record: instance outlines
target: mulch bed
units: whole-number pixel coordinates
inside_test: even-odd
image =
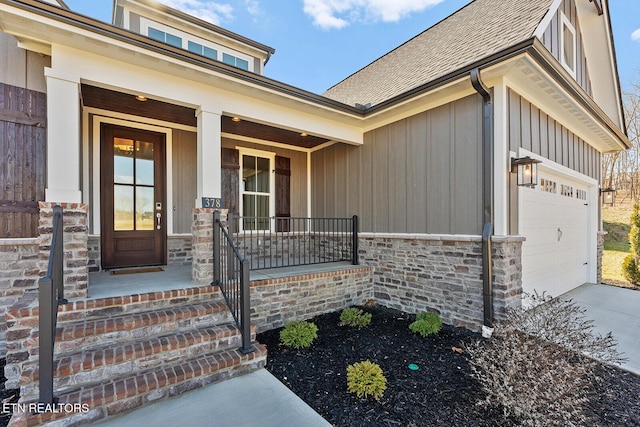
[[[379,306],[363,307],[373,315],[372,323],[362,330],[338,326],[340,313],[331,313],[311,319],[319,327],[318,338],[309,349],[296,350],[283,347],[279,341],[279,329],[259,334],[257,340],[268,347],[267,369],[334,426],[512,426],[518,424],[517,420],[503,418],[500,408],[488,410],[475,404],[485,396],[478,383],[469,376],[470,370],[466,354],[457,352],[465,343],[480,336],[465,329],[445,325],[435,337],[423,338],[410,332],[407,326],[414,320],[413,316]],[[589,403],[588,411],[592,416],[593,426],[640,426],[640,377],[612,367],[604,366],[600,369],[604,380],[596,389],[597,398]],[[346,390],[346,369],[348,365],[368,359],[380,365],[387,379],[387,389],[379,401],[358,398]],[[407,368],[411,363],[419,365],[419,370],[414,371]]]
[[[17,403],[19,398],[19,390],[9,390],[5,389],[5,383],[6,379],[4,376],[4,372],[5,360],[3,357],[0,361],[0,405],[11,403]],[[0,427],[4,427],[7,426],[11,417],[11,412],[4,412],[2,406],[0,406]]]

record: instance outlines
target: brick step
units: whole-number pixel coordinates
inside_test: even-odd
[[[55,347],[55,353],[57,358],[76,352],[78,348],[89,349],[98,347],[110,343],[132,342],[150,337],[163,335],[192,328],[206,327],[218,324],[228,323],[232,321],[232,317],[225,303],[221,301],[215,302],[197,302],[185,305],[156,309],[149,311],[121,314],[103,318],[93,318],[77,321],[69,321],[58,324]]]
[[[218,301],[224,300],[218,287],[212,286],[203,286],[190,288],[135,294],[126,296],[72,300],[68,303],[60,306],[58,312],[58,321],[62,322],[90,318],[99,318],[124,313],[131,313],[167,307],[180,306],[191,302]]]
[[[63,425],[86,425],[108,417],[119,415],[123,413],[163,399],[173,397],[192,390],[262,368],[265,364],[267,351],[263,345],[254,342],[252,347],[254,351],[245,355],[237,349],[229,349],[210,354],[203,354],[187,360],[183,359],[132,374],[112,378],[100,383],[69,390],[57,395],[61,405],[87,405],[89,410],[85,413],[60,413],[48,412],[37,414],[26,412],[13,414],[9,427],[28,427],[40,425],[56,419],[65,418]],[[29,403],[29,400],[21,398],[21,403]]]
[[[85,385],[101,379],[144,370],[181,359],[187,359],[198,355],[242,347],[242,336],[234,324],[228,323],[209,327],[173,333],[161,336],[113,345],[108,344],[92,349],[82,349],[74,353],[56,358],[54,364],[54,390],[61,391]],[[21,394],[27,398],[38,395],[39,364],[37,360],[23,365],[23,372],[20,380]],[[251,340],[255,340],[255,325],[252,329]]]

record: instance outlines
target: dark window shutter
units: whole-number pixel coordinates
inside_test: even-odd
[[[222,154],[221,159],[222,167],[221,176],[222,192],[223,206],[235,215],[239,215],[239,171],[240,167],[239,162],[239,154],[238,150],[227,148],[222,148]]]
[[[276,156],[275,161],[275,214],[276,218],[290,218],[290,182],[291,178],[290,159],[285,157]],[[288,220],[276,220],[276,231],[289,231]]]

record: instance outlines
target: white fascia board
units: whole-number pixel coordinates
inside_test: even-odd
[[[316,136],[351,144],[360,145],[363,141],[363,133],[360,127],[308,112],[278,98],[262,93],[257,93],[253,96],[231,91],[150,68],[134,65],[130,62],[110,59],[89,52],[58,45],[53,45],[53,68],[63,70],[71,70],[82,78],[83,82],[134,94],[141,93],[148,97],[195,108],[215,102],[216,106],[225,113],[247,118],[253,121],[295,131],[303,131]],[[170,65],[158,68],[165,71]]]
[[[551,23],[558,10],[560,6],[564,0],[554,0],[549,9],[543,18],[540,22],[535,32],[534,31],[534,36],[541,40],[544,33]]]
[[[621,104],[619,83],[616,70],[613,47],[611,43],[611,29],[608,24],[610,21],[609,17],[608,2],[602,2],[603,8],[603,15],[598,15],[597,10],[591,2],[578,2],[576,4],[581,33],[586,54],[588,68],[592,86],[593,98],[601,107],[606,114],[622,129],[624,129],[623,114]]]
[[[511,88],[575,134],[601,152],[621,151],[625,149],[622,143],[614,132],[603,124],[600,119],[592,114],[539,66],[536,61],[525,54],[520,56],[515,64],[506,75]]]

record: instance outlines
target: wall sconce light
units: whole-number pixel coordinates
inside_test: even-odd
[[[610,205],[613,206],[615,202],[616,190],[611,188],[606,188],[608,189],[600,189],[600,193],[602,198],[602,203],[606,205]]]
[[[528,156],[521,158],[511,158],[511,172],[517,174],[517,185],[520,186],[530,187],[532,188],[536,186],[538,181],[537,174],[537,164],[542,162],[539,160],[533,159]]]

